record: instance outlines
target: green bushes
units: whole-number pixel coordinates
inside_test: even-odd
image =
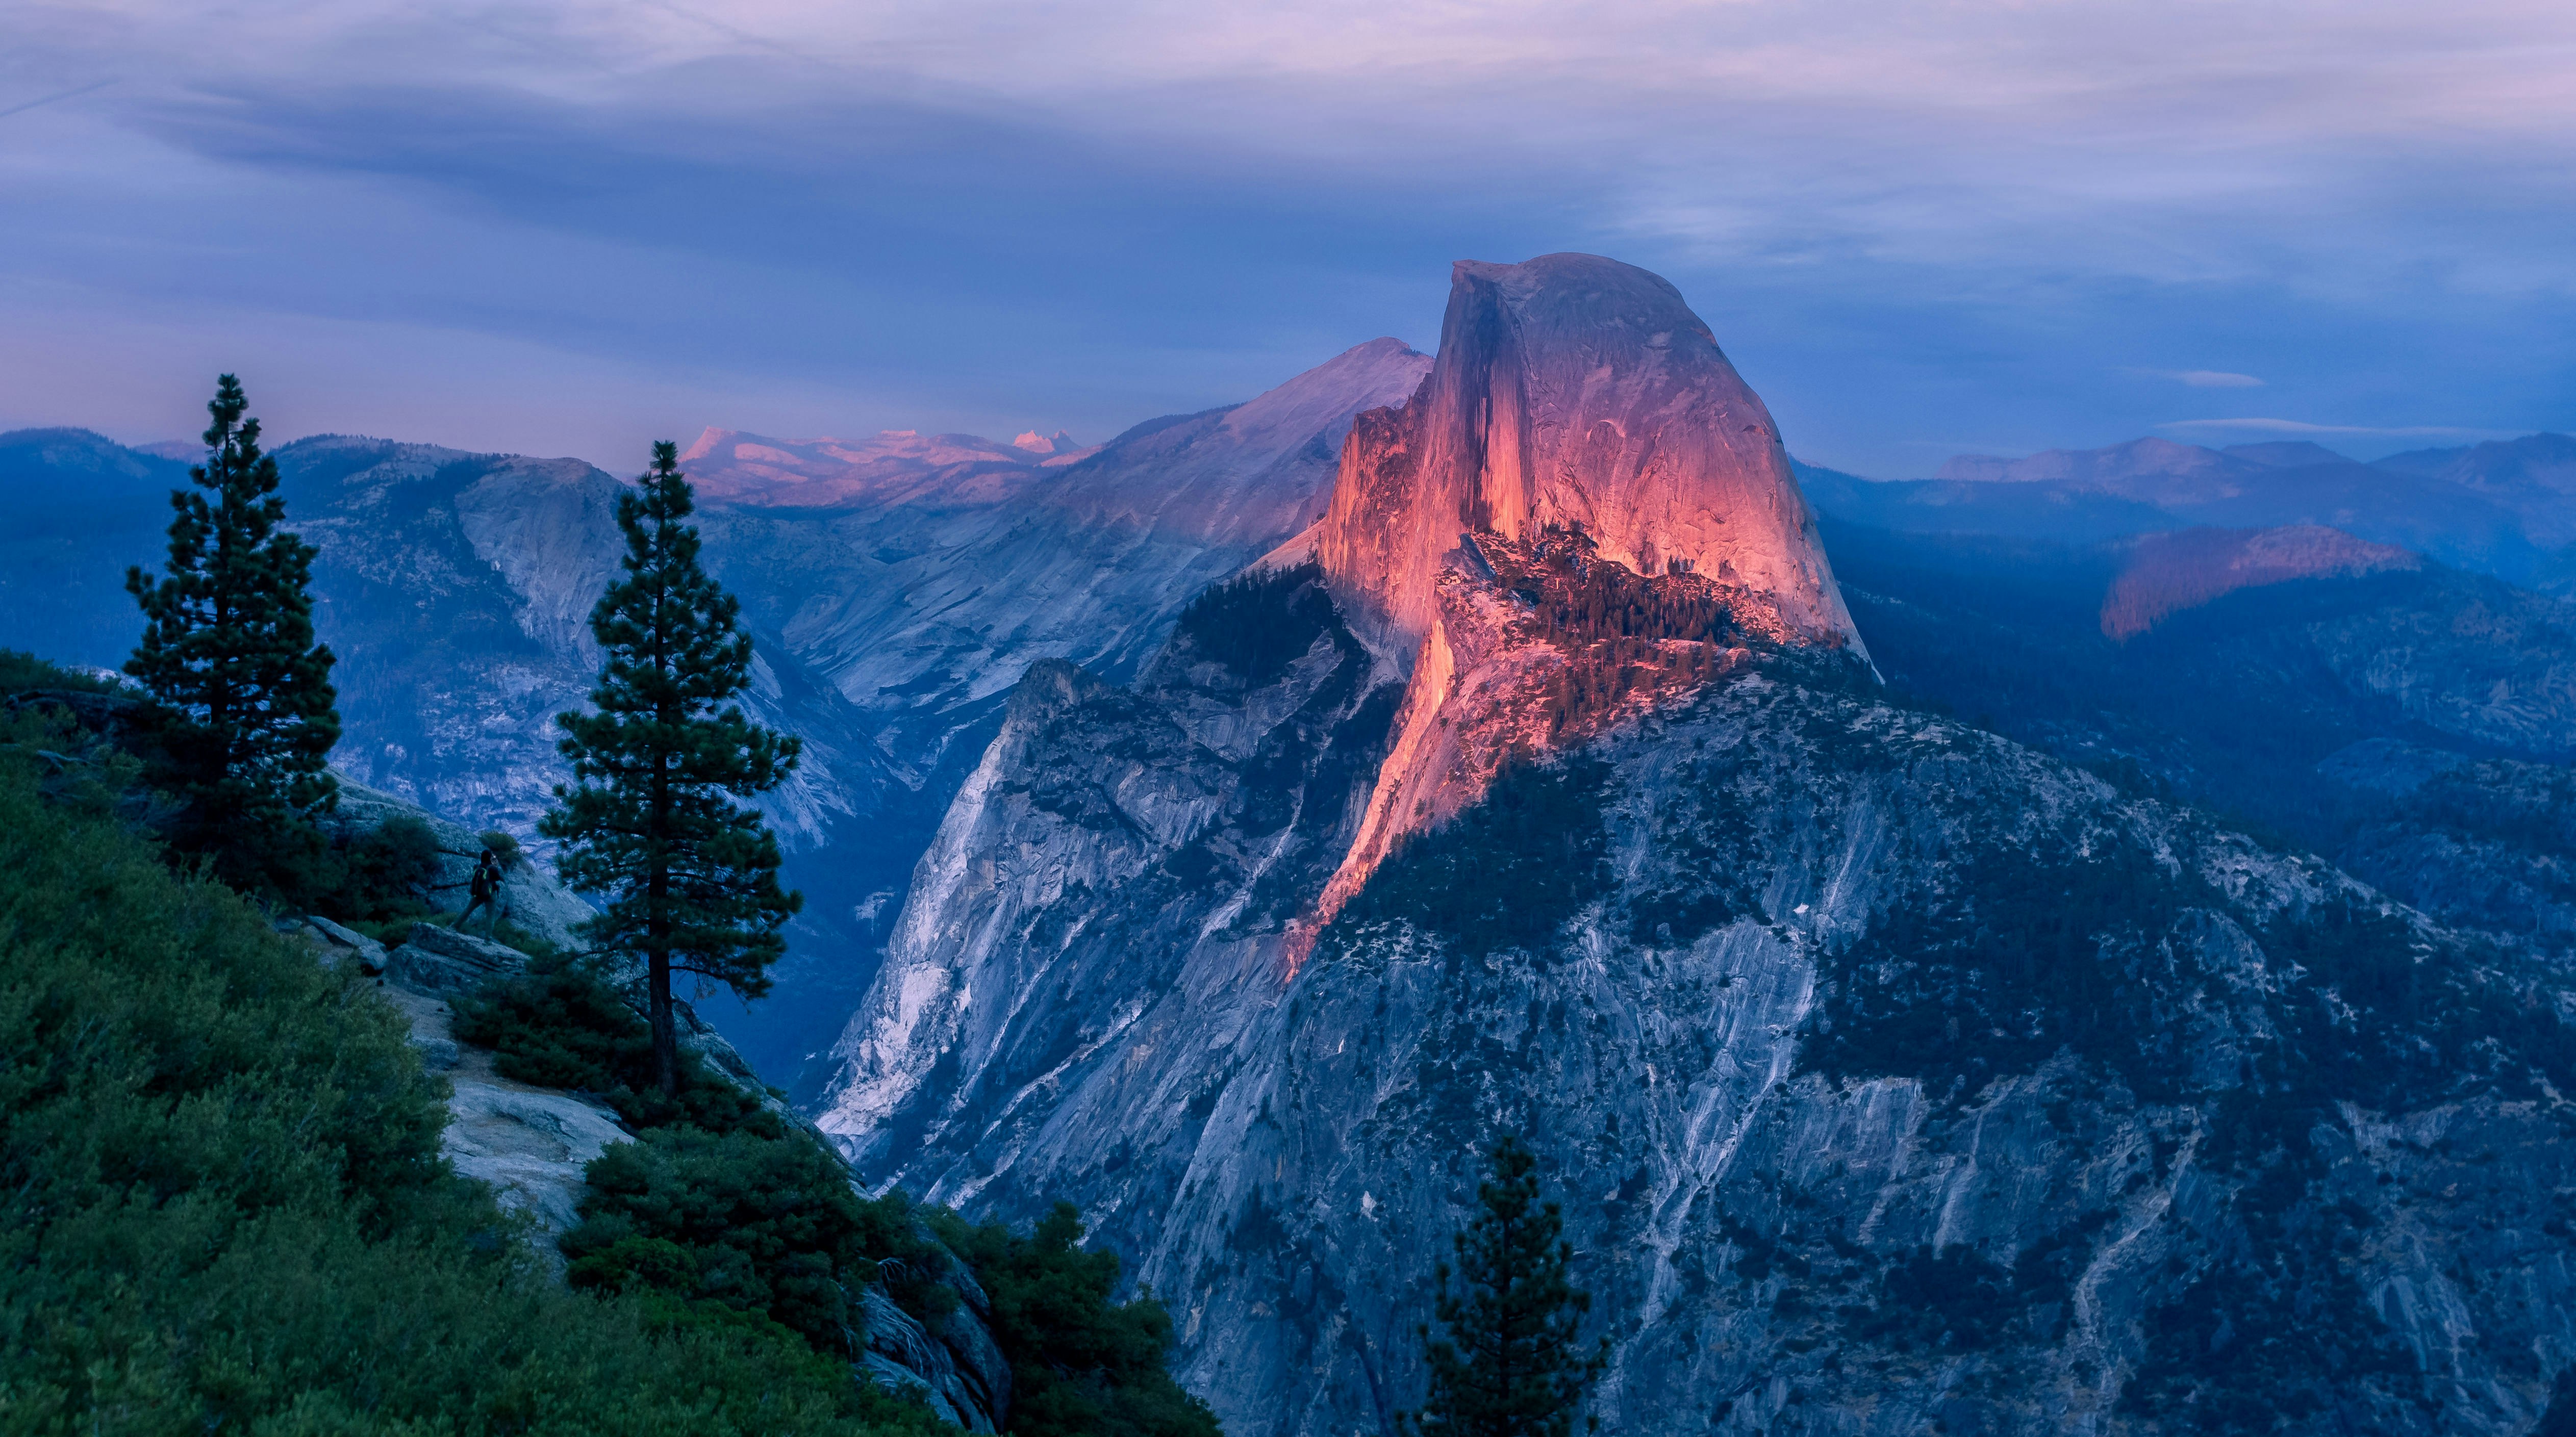
[[[502,1074],[537,1084],[602,1092],[641,1134],[635,1143],[614,1145],[590,1166],[582,1224],[560,1240],[575,1287],[622,1294],[700,1323],[791,1332],[819,1353],[849,1360],[865,1342],[855,1296],[872,1283],[935,1334],[959,1301],[946,1276],[960,1254],[993,1300],[993,1337],[1011,1363],[1014,1393],[1006,1429],[1019,1437],[1126,1433],[1141,1437],[1215,1437],[1215,1421],[1163,1369],[1171,1323],[1151,1297],[1113,1306],[1119,1264],[1115,1255],[1078,1249],[1081,1222],[1067,1205],[1024,1238],[997,1224],[972,1228],[947,1209],[916,1209],[907,1196],[859,1197],[842,1162],[805,1131],[789,1127],[727,1081],[689,1060],[677,1103],[666,1103],[650,1085],[651,1049],[641,1020],[615,989],[581,964],[550,964],[459,1003],[458,1036],[495,1048]]]
[[[366,926],[405,925],[434,911],[427,897],[440,872],[439,840],[426,822],[411,814],[396,814],[376,827],[335,839],[311,898],[314,908],[341,923]]]
[[[708,1070],[695,1055],[683,1054],[677,1095],[664,1096],[655,1082],[650,1031],[625,998],[587,960],[547,957],[533,961],[527,973],[497,982],[456,1002],[454,1031],[459,1040],[495,1050],[499,1073],[523,1083],[593,1093],[614,1107],[629,1127],[640,1130],[682,1123],[717,1133],[746,1127],[769,1139],[785,1135],[781,1121],[738,1085]]]
[[[784,1141],[740,1129],[720,1134],[681,1125],[647,1132],[638,1142],[614,1145],[590,1166],[583,1224],[561,1240],[574,1285],[644,1289],[766,1316],[795,1331],[822,1351],[854,1355],[860,1345],[843,1286],[856,1260],[860,1205],[841,1163],[808,1141]]]
[[[1172,1338],[1171,1320],[1150,1292],[1124,1305],[1111,1305],[1120,1266],[1115,1254],[1078,1247],[1084,1228],[1074,1206],[1061,1202],[1024,1237],[995,1222],[973,1227],[945,1209],[932,1214],[933,1226],[950,1247],[967,1258],[992,1301],[992,1334],[1010,1360],[1014,1395],[1008,1430],[1015,1437],[1217,1437],[1220,1428],[1206,1406],[1177,1385],[1162,1365]]]
[[[603,1299],[558,1288],[480,1188],[452,1177],[437,1153],[444,1094],[411,1053],[401,1019],[361,980],[323,969],[240,898],[210,882],[177,877],[110,818],[43,801],[41,742],[0,742],[0,1203],[0,1427],[13,1432],[512,1433],[516,1434],[861,1433],[886,1430],[847,1368],[770,1329],[696,1321],[630,1298]]]
[[[0,648],[0,695],[47,689],[93,694],[114,694],[121,687],[109,679],[67,669],[25,651]]]

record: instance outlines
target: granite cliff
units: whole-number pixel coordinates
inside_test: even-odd
[[[1584,532],[1602,557],[1642,575],[1695,571],[1756,596],[1788,631],[1808,641],[1856,642],[1773,420],[1672,285],[1646,271],[1595,256],[1558,253],[1516,265],[1456,264],[1437,362],[1406,405],[1363,415],[1343,452],[1329,510],[1311,543],[1345,608],[1399,651],[1419,644],[1436,625],[1435,578],[1464,533],[1531,541],[1550,528]]]
[[[1596,1411],[1616,1432],[2527,1431],[2576,1357],[2563,1090],[2576,1073],[2564,966],[2453,931],[2315,859],[1887,693],[1861,649],[1761,412],[1666,285],[1603,261],[1559,256],[1527,266],[1462,266],[1438,367],[1402,410],[1360,416],[1322,529],[1197,600],[1131,687],[1059,663],[1032,668],[921,863],[887,962],[841,1041],[820,1119],[869,1180],[1008,1215],[1069,1195],[1180,1318],[1183,1376],[1240,1435],[1372,1432],[1417,1398],[1433,1254],[1472,1193],[1478,1141],[1499,1129],[1526,1134],[1555,1176],[1611,1364]],[[2218,594],[2193,613],[2296,591],[2308,578]]]
[[[1772,644],[1860,648],[1773,421],[1675,288],[1647,271],[1595,256],[1557,253],[1516,265],[1456,264],[1437,359],[1408,403],[1360,415],[1344,448],[1325,518],[1275,557],[1312,553],[1343,615],[1366,644],[1411,676],[1390,749],[1347,855],[1290,950],[1292,960],[1400,841],[1475,801],[1506,760],[1581,739],[1622,708],[1643,707],[1701,668],[1694,644],[1750,634]],[[1614,693],[1605,706],[1597,691],[1605,665]]]

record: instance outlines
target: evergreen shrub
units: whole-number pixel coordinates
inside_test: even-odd
[[[439,1155],[444,1084],[421,1069],[401,1017],[355,974],[323,968],[236,894],[202,878],[174,874],[112,815],[44,798],[48,744],[36,715],[16,715],[0,735],[0,1257],[0,1428],[15,1432],[144,1432],[632,1434],[865,1434],[928,1426],[853,1381],[849,1367],[765,1328],[697,1320],[642,1301],[563,1290],[478,1185],[454,1177]]]
[[[931,1224],[948,1246],[966,1258],[992,1301],[994,1337],[1010,1360],[1014,1395],[1008,1430],[1015,1437],[1216,1437],[1220,1429],[1208,1407],[1173,1381],[1163,1362],[1173,1337],[1171,1319],[1150,1291],[1125,1304],[1112,1304],[1121,1264],[1112,1252],[1082,1249],[1083,1223],[1072,1204],[1060,1202],[1024,1236],[997,1222],[971,1227],[950,1210],[933,1210]]]

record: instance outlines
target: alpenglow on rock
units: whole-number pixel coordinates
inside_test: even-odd
[[[1605,605],[1628,610],[1616,627],[1641,644],[1715,639],[1713,629],[1636,620],[1632,603],[1722,617],[1738,637],[1863,652],[1772,419],[1675,288],[1655,274],[1597,256],[1558,253],[1515,265],[1457,263],[1436,363],[1406,406],[1360,415],[1344,448],[1327,517],[1277,557],[1312,552],[1354,632],[1412,673],[1390,750],[1343,862],[1290,951],[1291,962],[1401,841],[1476,802],[1505,761],[1584,739],[1621,710],[1650,708],[1675,685],[1670,653],[1575,652],[1532,633],[1531,610],[1553,608],[1537,629],[1573,622],[1597,634]],[[1567,728],[1572,694],[1606,685],[1637,702],[1614,704]],[[1561,604],[1542,603],[1551,574],[1564,590]],[[1632,658],[1653,676],[1640,684]]]
[[[1434,626],[1436,573],[1466,532],[1530,540],[1551,526],[1582,530],[1605,558],[1648,576],[1689,571],[1760,594],[1791,632],[1808,641],[1858,644],[1772,418],[1671,283],[1644,270],[1597,256],[1558,253],[1515,265],[1456,263],[1436,364],[1408,405],[1361,416],[1344,450],[1330,510],[1312,546],[1355,621],[1406,647]]]

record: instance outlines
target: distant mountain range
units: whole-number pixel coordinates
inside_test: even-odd
[[[773,999],[747,1010],[718,995],[701,1004],[772,1081],[784,1083],[838,1030],[870,976],[915,860],[996,726],[1006,693],[1032,661],[1062,657],[1123,675],[1159,642],[1179,604],[1314,520],[1353,414],[1404,400],[1430,361],[1388,338],[1359,346],[1245,404],[1148,421],[1098,447],[1027,433],[1014,442],[896,432],[860,441],[793,441],[711,429],[688,449],[712,569],[742,598],[758,649],[756,709],[807,739],[803,773],[768,804],[791,852],[789,878],[809,896]],[[337,655],[345,736],[334,761],[362,782],[528,839],[563,774],[552,716],[583,701],[597,670],[585,620],[620,553],[611,513],[621,480],[578,460],[541,460],[345,436],[313,436],[277,450],[293,527],[317,544],[317,624]],[[162,556],[168,492],[187,483],[186,445],[131,449],[82,430],[29,430],[0,435],[0,643],[102,668],[120,665],[141,627],[122,575]]]
[[[2099,450],[2055,450],[2018,459],[1954,457],[1930,480],[1874,481],[1814,466],[1799,466],[1800,483],[1819,509],[1842,520],[1901,532],[1983,534],[2080,542],[2194,526],[2261,528],[2306,524],[2332,527],[2365,540],[2400,546],[2450,565],[2554,592],[2576,592],[2576,437],[2545,432],[2510,441],[2411,452],[2365,464],[2309,442],[2260,443],[2213,449],[2150,437]]]

